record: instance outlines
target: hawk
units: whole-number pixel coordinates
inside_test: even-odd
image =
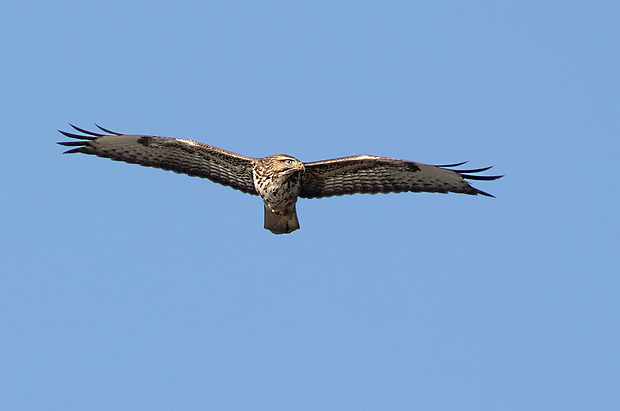
[[[318,198],[359,193],[389,193],[412,192],[460,193],[474,195],[493,196],[470,185],[466,180],[490,181],[503,176],[478,175],[492,167],[473,169],[454,169],[466,163],[443,165],[431,165],[399,159],[369,155],[361,155],[304,163],[289,155],[277,154],[262,158],[252,158],[195,141],[186,139],[141,135],[120,134],[96,125],[103,133],[90,131],[71,125],[79,134],[58,130],[65,136],[79,141],[58,142],[60,145],[74,147],[64,153],[82,153],[176,172],[206,179],[262,198],[264,203],[264,228],[275,234],[290,233],[300,228],[296,212],[297,198]]]

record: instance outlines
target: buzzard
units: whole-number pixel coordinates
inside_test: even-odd
[[[187,139],[140,135],[121,134],[96,125],[103,133],[90,131],[71,125],[79,134],[58,130],[65,136],[79,141],[58,142],[59,145],[76,147],[64,153],[83,153],[175,172],[208,179],[212,181],[262,198],[264,203],[264,227],[275,234],[290,233],[300,228],[295,209],[297,198],[318,198],[357,193],[384,193],[415,192],[460,193],[493,197],[492,195],[471,186],[466,180],[494,180],[503,176],[478,175],[492,167],[473,169],[453,169],[464,164],[430,165],[406,160],[368,155],[360,155],[314,162],[304,163],[289,155],[277,154],[262,158],[252,158]]]

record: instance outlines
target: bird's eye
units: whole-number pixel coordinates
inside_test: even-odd
[[[295,162],[291,159],[286,159],[285,162],[287,165],[291,165]]]

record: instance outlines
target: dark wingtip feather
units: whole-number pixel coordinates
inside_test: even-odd
[[[491,194],[478,189],[476,189],[476,193],[475,194],[479,195],[488,196],[486,197],[496,198],[495,196]]]
[[[469,161],[466,161],[462,162],[453,164],[439,165],[435,165],[436,167],[445,168],[457,167],[463,165],[467,163]]]
[[[59,132],[67,137],[82,140],[93,140],[97,138],[98,137],[88,136],[89,135],[86,136],[73,133],[60,130],[58,130]]]
[[[86,130],[69,123],[70,126],[76,130],[82,133],[93,136],[97,137],[101,137],[105,135],[103,134]]]
[[[437,166],[458,173],[459,176],[465,180],[485,181],[489,181],[496,180],[503,177],[503,175],[495,175],[489,176],[483,175],[479,175],[476,173],[481,173],[490,170],[493,166],[484,167],[480,168],[472,169],[459,170],[454,168],[462,165],[468,162],[455,163],[457,164]],[[489,196],[488,197],[496,198],[491,194],[483,191],[472,187],[475,191],[470,194]]]
[[[57,144],[64,146],[84,146],[86,143],[82,141],[71,141],[69,142],[57,142]]]
[[[76,133],[59,130],[58,131],[66,137],[79,140],[80,141],[58,142],[56,143],[63,146],[77,146],[77,148],[65,151],[64,153],[88,153],[83,149],[87,146],[90,145],[90,141],[94,140],[107,135],[100,133],[91,131],[81,128],[69,123],[70,127],[83,134],[76,134]],[[122,135],[112,131],[95,124],[101,130],[112,135]]]
[[[485,167],[476,169],[458,170],[454,170],[457,171],[461,174],[475,173],[482,172],[486,171],[492,168],[492,166],[487,166],[489,167]]]
[[[82,153],[84,146],[69,150],[63,152],[63,154],[80,153]]]
[[[466,163],[467,162],[463,162],[450,165],[446,165],[438,166],[437,167],[449,169],[459,174],[462,178],[471,180],[488,181],[495,180],[503,177],[503,175],[493,176],[487,176],[477,175],[477,174],[491,169],[493,166],[484,167],[475,169],[468,169],[462,170],[454,169],[454,167],[457,167]]]
[[[115,132],[108,129],[102,127],[95,123],[94,123],[96,127],[103,131],[112,135],[122,135],[121,133]]]
[[[91,144],[90,142],[106,135],[101,133],[93,132],[89,131],[71,124],[69,124],[72,128],[79,132],[84,134],[76,134],[76,133],[58,130],[61,134],[69,138],[75,139],[79,141],[56,142],[58,144],[64,146],[73,147],[77,147],[66,151],[65,150],[64,154],[76,153],[86,153],[88,152],[84,149]]]
[[[483,181],[489,181],[496,180],[503,177],[503,175],[495,176],[488,176],[470,175],[458,173],[465,179]]]

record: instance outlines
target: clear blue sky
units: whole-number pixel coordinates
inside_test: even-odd
[[[620,260],[617,182],[620,128],[620,5],[614,1],[375,1],[225,1],[110,1],[21,1],[4,5],[0,14],[1,53],[0,244],[0,405],[7,410],[215,409],[248,410],[429,410],[620,409]],[[498,198],[432,194],[364,195],[298,202],[301,231],[277,237],[264,229],[261,199],[204,180],[83,155],[62,155],[60,130],[70,122],[89,129],[95,123],[121,132],[190,138],[252,156],[284,152],[308,161],[366,153],[440,164],[469,160],[472,167],[493,166],[505,179],[475,184]]]

